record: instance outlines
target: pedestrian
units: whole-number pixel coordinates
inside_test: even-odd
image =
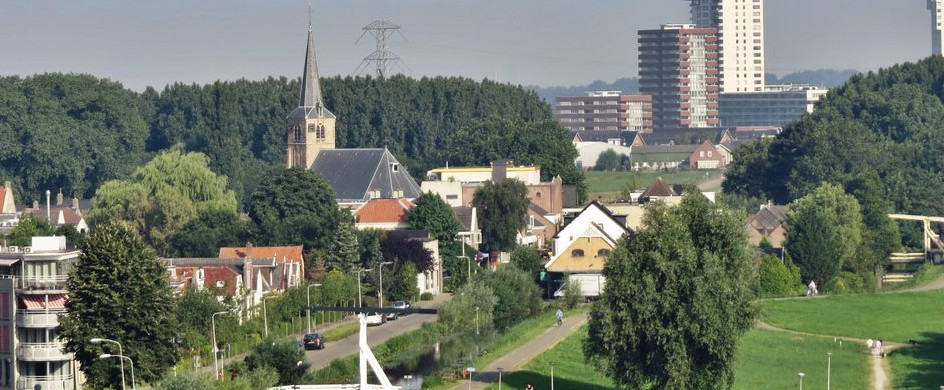
[[[557,326],[561,326],[562,325],[563,317],[563,313],[561,309],[557,309],[556,313],[555,314],[557,322]]]
[[[533,388],[532,384],[528,383],[525,388],[525,390],[534,390],[534,386]]]
[[[817,295],[817,291],[815,281],[811,280],[808,286],[807,296],[813,296]]]
[[[878,339],[878,341],[876,343],[876,349],[879,357],[885,357],[885,354],[883,348],[883,341],[882,339]]]

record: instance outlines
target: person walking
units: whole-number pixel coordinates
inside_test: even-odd
[[[817,295],[818,291],[817,292],[815,281],[811,280],[808,286],[807,296],[813,296]]]
[[[557,309],[556,313],[555,313],[557,324],[558,327],[562,325],[563,317],[563,313],[561,309]]]
[[[525,390],[534,390],[534,386],[533,388],[532,384],[528,383],[525,388]]]

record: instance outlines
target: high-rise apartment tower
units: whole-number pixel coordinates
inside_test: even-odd
[[[764,17],[763,0],[689,0],[691,5],[691,21],[698,27],[706,27],[717,28],[720,41],[720,55],[721,93],[743,92],[756,92],[763,91],[765,82]]]
[[[931,31],[932,55],[940,55],[944,54],[944,35],[944,15],[942,15],[942,11],[944,11],[944,0],[927,0],[927,7],[931,14]]]

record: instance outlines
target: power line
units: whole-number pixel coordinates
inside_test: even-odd
[[[354,73],[356,74],[362,70],[366,70],[369,66],[373,68],[373,73],[378,77],[385,77],[393,64],[397,64],[402,60],[388,48],[388,43],[392,35],[396,33],[405,39],[405,36],[399,31],[401,27],[387,20],[380,19],[372,22],[362,28],[363,32],[357,42],[369,33],[375,40],[375,50],[365,57]]]

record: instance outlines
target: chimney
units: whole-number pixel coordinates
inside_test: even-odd
[[[252,277],[253,273],[252,266],[252,258],[251,254],[252,250],[252,244],[249,242],[247,242],[245,255],[243,258],[243,279],[245,284],[245,288],[247,292],[253,292],[253,283],[254,281]]]
[[[38,200],[34,200],[32,205],[32,209],[36,210],[39,209],[39,202]]]
[[[11,181],[5,181],[4,184],[4,188],[8,191],[12,191],[12,185]]]
[[[491,181],[495,184],[501,183],[503,181],[507,178],[507,170],[508,160],[498,160],[493,162],[492,167],[492,174]]]
[[[58,193],[57,195],[56,202],[57,206],[62,206],[64,202],[64,197],[60,188]]]
[[[48,190],[45,191],[46,197],[46,206],[47,222],[51,223],[50,202],[50,196],[51,192]]]
[[[79,212],[79,200],[77,197],[73,197],[72,200],[72,209],[77,212]]]

